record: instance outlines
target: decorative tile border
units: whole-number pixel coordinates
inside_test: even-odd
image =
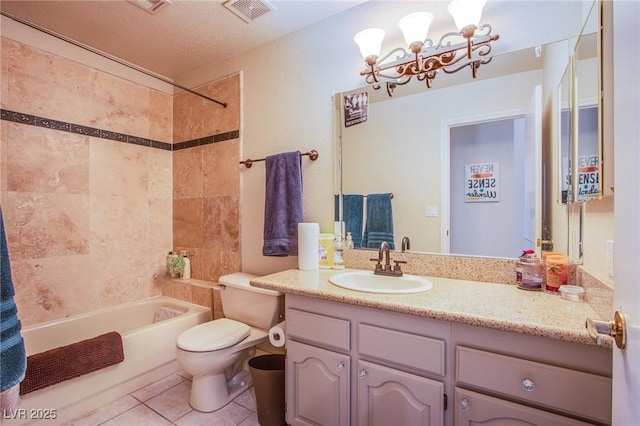
[[[132,144],[165,150],[174,151],[239,138],[239,130],[232,131],[173,144],[96,128],[44,118],[36,116],[3,109],[0,109],[0,119],[4,120],[29,125],[78,134]]]

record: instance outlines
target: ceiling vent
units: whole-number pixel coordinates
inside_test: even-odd
[[[248,23],[276,9],[275,7],[266,0],[229,0],[224,3],[224,6],[246,22]]]
[[[128,0],[129,2],[151,14],[156,14],[172,3],[168,0]]]

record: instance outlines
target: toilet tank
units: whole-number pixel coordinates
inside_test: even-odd
[[[220,277],[219,282],[221,289],[221,296],[222,306],[225,317],[231,319],[239,321],[251,326],[266,330],[275,325],[284,319],[284,294],[276,291],[254,287],[250,286],[250,280],[258,276],[240,272]]]

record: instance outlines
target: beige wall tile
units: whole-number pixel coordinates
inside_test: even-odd
[[[203,193],[205,197],[224,196],[231,195],[236,196],[240,194],[239,151],[239,139],[232,140],[211,144],[203,147]]]
[[[203,240],[203,202],[202,198],[187,198],[183,199],[174,199],[173,206],[173,237],[174,247],[192,248],[201,247]],[[202,277],[193,277],[197,279]]]
[[[192,148],[179,150],[173,152],[173,190],[175,199],[187,198],[202,197],[203,193],[202,151],[203,147],[194,147]]]
[[[149,179],[148,174],[148,164],[149,148],[147,147],[95,138],[91,138],[90,153],[90,192],[94,194],[117,196],[147,197]]]
[[[203,218],[204,222],[203,227],[203,243],[202,247],[206,248],[231,251],[239,251],[239,243],[240,231],[238,197],[212,197],[203,199]]]
[[[10,254],[13,280],[16,292],[15,301],[18,307],[18,314],[23,326],[27,326],[92,310],[101,306],[95,296],[91,281],[90,263],[88,254],[18,260]]]
[[[6,195],[6,203],[2,206],[8,246],[11,260],[31,259],[82,254],[87,254],[89,250],[90,233],[89,222],[89,195],[61,194],[48,194],[9,192]]]
[[[149,124],[148,137],[151,139],[169,143],[172,141],[173,133],[173,97],[169,95],[152,90],[149,90]]]
[[[51,193],[66,193],[89,194],[89,137],[63,132],[52,131],[48,129],[14,123],[7,123],[6,127],[7,151],[7,161],[11,166],[7,173],[7,187],[8,191]]]

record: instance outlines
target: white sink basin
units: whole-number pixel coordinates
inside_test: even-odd
[[[336,274],[329,278],[329,282],[337,286],[352,290],[375,293],[385,293],[396,294],[417,293],[429,290],[433,286],[430,281],[421,277],[412,275],[405,274],[401,277],[377,275],[370,271],[355,271]]]

